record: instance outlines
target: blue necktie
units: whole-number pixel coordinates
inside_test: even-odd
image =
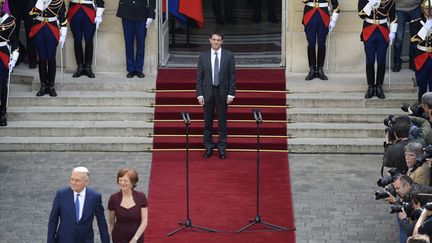
[[[218,86],[219,84],[219,65],[218,52],[216,52],[214,53],[216,57],[215,56],[214,65],[214,80],[213,84],[214,86]]]
[[[75,202],[76,219],[77,222],[79,222],[79,218],[80,206],[79,198],[80,194],[77,194],[77,196]]]

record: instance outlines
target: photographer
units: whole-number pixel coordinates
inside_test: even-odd
[[[397,168],[401,172],[406,172],[408,168],[407,168],[405,160],[405,152],[404,148],[409,142],[409,134],[411,126],[411,119],[407,116],[398,116],[391,122],[387,122],[388,127],[386,130],[386,140],[384,143],[384,147],[383,166],[389,167],[393,167]]]
[[[429,217],[432,215],[432,211],[429,209],[424,209],[421,214],[415,225],[413,232],[413,235],[424,234],[430,236],[428,237],[432,237],[432,219]]]
[[[415,142],[410,142],[405,148],[405,156],[406,164],[408,168],[407,175],[412,178],[415,183],[427,186],[431,185],[430,184],[430,171],[428,163],[421,161],[417,161],[416,158],[421,156],[423,152],[423,145],[419,143]]]
[[[426,92],[421,98],[421,103],[426,117],[427,116],[429,120],[430,122],[431,120],[432,102],[432,92]]]
[[[430,121],[424,118],[420,117],[410,116],[410,118],[413,124],[418,127],[421,128],[421,135],[424,140],[426,145],[432,144],[432,129]]]

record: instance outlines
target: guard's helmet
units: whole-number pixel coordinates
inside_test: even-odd
[[[432,18],[432,10],[431,6],[432,8],[431,0],[423,0],[421,4],[421,9],[426,18]]]

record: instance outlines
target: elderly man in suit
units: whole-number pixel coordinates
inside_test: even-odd
[[[85,167],[77,167],[72,170],[70,181],[71,186],[58,190],[56,194],[53,202],[48,225],[48,232],[47,243],[90,243],[94,242],[93,220],[96,217],[100,234],[101,242],[106,243],[110,242],[107,225],[102,204],[101,194],[92,189],[87,187],[89,181],[90,171]]]
[[[213,152],[214,145],[212,137],[214,111],[216,110],[218,118],[218,130],[219,138],[217,146],[219,151],[219,156],[222,160],[226,158],[225,150],[227,145],[227,111],[228,105],[233,101],[235,94],[235,82],[236,78],[235,69],[235,59],[231,52],[221,48],[224,36],[221,32],[214,31],[210,36],[209,41],[211,45],[211,49],[200,54],[197,67],[196,88],[196,93],[199,104],[204,106],[204,115],[205,125],[204,132],[205,158],[209,158]]]

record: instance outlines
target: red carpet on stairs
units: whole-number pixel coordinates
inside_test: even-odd
[[[145,233],[145,243],[160,243],[164,242],[193,243],[219,242],[224,243],[275,242],[295,243],[294,218],[292,204],[287,147],[285,76],[283,69],[237,69],[237,89],[236,98],[228,110],[228,138],[227,159],[220,160],[216,150],[211,158],[203,159],[203,109],[197,105],[195,94],[195,69],[159,69],[156,87],[156,102],[154,122],[153,158],[149,189],[149,223]],[[251,109],[260,109],[264,120],[261,125],[260,194],[260,215],[265,222],[289,228],[289,231],[270,231],[263,224],[257,224],[248,231],[241,233],[235,233],[256,217],[256,124],[253,119]],[[170,237],[166,235],[179,227],[178,223],[186,221],[185,146],[185,127],[180,114],[183,110],[189,112],[191,119],[190,131],[189,172],[190,218],[195,225],[218,230],[218,233],[201,232],[188,228]]]

